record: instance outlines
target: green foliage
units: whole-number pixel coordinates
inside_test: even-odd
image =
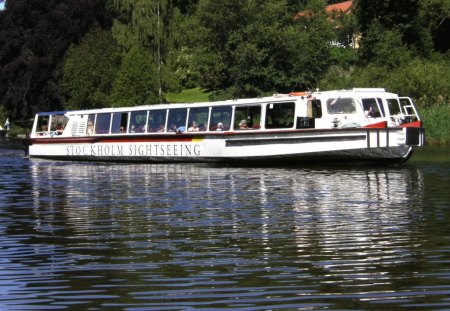
[[[8,114],[6,110],[3,106],[0,106],[0,126],[4,127],[3,126],[8,117]]]
[[[82,37],[93,23],[97,22],[102,25],[107,24],[108,17],[103,6],[103,0],[68,0],[54,1],[35,0],[31,1],[8,1],[6,10],[0,12],[0,104],[6,108],[10,116],[10,121],[16,123],[21,121],[25,122],[38,111],[58,110],[62,108],[62,100],[58,83],[57,72],[58,67],[67,48]]]
[[[450,101],[446,102],[443,102],[439,104],[435,104],[428,108],[419,110],[421,117],[424,121],[424,126],[426,129],[426,134],[427,142],[434,145],[439,144],[450,144]]]
[[[269,92],[285,92],[301,88],[312,87],[326,70],[331,56],[328,42],[334,39],[332,27],[327,21],[327,17],[322,10],[323,1],[318,1],[316,6],[309,6],[314,13],[314,18],[293,19],[292,15],[288,14],[288,4],[283,1],[235,1],[221,2],[209,0],[204,0],[199,3],[198,13],[195,17],[197,27],[192,28],[190,35],[194,67],[197,71],[200,85],[211,90],[219,91],[216,97],[227,97],[231,93],[233,97],[259,96]]]
[[[450,1],[446,0],[420,0],[420,5],[419,18],[416,22],[415,27],[418,33],[419,38],[421,38],[424,43],[423,45],[427,45],[428,49],[434,49],[435,51],[444,52],[450,48],[450,40],[448,40],[448,36],[450,27]]]
[[[123,19],[115,19],[113,25],[112,30],[113,36],[122,47],[127,51],[134,49],[142,49],[151,55],[152,59],[157,66],[156,76],[158,84],[157,89],[172,89],[174,84],[171,63],[171,51],[174,50],[173,32],[176,27],[173,24],[175,11],[171,1],[167,0],[149,1],[119,0],[110,0],[117,9],[122,15]],[[182,7],[187,8],[183,3]]]
[[[120,50],[108,31],[96,27],[87,34],[79,45],[72,45],[67,52],[63,68],[61,86],[66,98],[65,109],[72,110],[79,109],[100,108],[109,106],[108,98],[111,92],[114,79],[120,64],[121,58]]]
[[[117,73],[113,86],[112,93],[110,99],[111,105],[114,107],[131,106],[149,104],[154,104],[159,102],[158,91],[157,68],[150,54],[143,49],[133,48],[125,54],[122,64]]]

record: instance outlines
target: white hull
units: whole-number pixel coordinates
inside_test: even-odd
[[[292,163],[304,161],[349,161],[353,160],[395,162],[402,162],[408,158],[412,151],[412,146],[405,144],[408,128],[397,129],[350,129],[315,131],[304,130],[284,132],[238,134],[234,133],[207,134],[157,135],[141,135],[122,137],[116,136],[88,139],[70,138],[37,139],[29,148],[29,157],[35,157],[70,160],[122,161],[143,162],[239,162],[243,163],[264,162],[270,162],[276,164]]]

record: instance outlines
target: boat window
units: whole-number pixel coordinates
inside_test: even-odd
[[[397,99],[387,99],[388,107],[390,115],[394,115],[399,114],[401,113],[400,106],[400,105]]]
[[[196,131],[205,131],[208,121],[209,111],[209,107],[201,107],[197,108],[192,108],[189,110],[188,127],[189,125],[188,131],[193,129]],[[195,123],[196,125],[195,130],[193,126],[193,125]]]
[[[408,123],[416,121],[418,121],[418,118],[411,99],[407,97],[403,97],[405,98],[399,98],[403,111],[405,115],[405,122]]]
[[[94,134],[95,115],[96,114],[91,114],[89,115],[88,116],[87,125],[86,129],[86,133],[87,135],[91,135]]]
[[[147,111],[132,111],[130,117],[130,122],[129,133],[141,133],[145,132],[146,125],[147,119]]]
[[[414,115],[415,113],[410,98],[400,98],[400,102],[404,112],[407,115]]]
[[[321,118],[322,116],[322,105],[320,100],[318,99],[312,99],[314,100],[310,100],[309,99],[307,108],[308,110],[308,117],[311,118]]]
[[[230,129],[231,120],[232,112],[232,107],[230,106],[214,106],[216,107],[212,107],[211,113],[211,117],[209,126],[209,130],[212,131],[226,131]]]
[[[56,114],[58,115],[51,115],[51,122],[50,131],[56,133],[57,135],[61,135],[63,132],[68,121],[68,119],[65,115],[61,114]]]
[[[124,133],[126,132],[128,117],[128,112],[118,112],[113,114],[113,118],[112,122],[111,133]]]
[[[41,136],[47,135],[49,130],[49,116],[47,115],[41,115],[43,116],[38,116],[37,124],[36,133]]]
[[[344,114],[355,113],[356,111],[356,107],[355,102],[353,98],[344,98],[338,97],[340,98],[331,98],[327,100],[327,109],[328,113],[333,114]]]
[[[165,110],[150,110],[149,114],[148,127],[148,131],[151,132],[164,132],[164,130],[166,118],[167,111]]]
[[[169,110],[167,129],[168,132],[183,132],[186,130],[186,126],[187,108],[176,108],[178,109],[173,109]]]
[[[286,103],[270,103],[266,105],[266,114],[265,127],[269,129],[278,128],[292,128],[294,124],[294,120],[295,102],[288,102]]]
[[[234,127],[235,130],[244,129],[260,129],[261,111],[261,105],[256,106],[239,106],[235,108],[235,112]]]
[[[95,133],[98,134],[108,134],[109,132],[111,117],[111,113],[100,113],[102,114],[98,114],[97,117],[95,125]]]
[[[366,117],[368,117],[377,118],[382,116],[377,100],[374,98],[364,98],[363,100],[362,98],[363,109]]]

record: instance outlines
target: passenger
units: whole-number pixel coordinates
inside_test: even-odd
[[[199,131],[199,128],[196,122],[194,121],[193,121],[191,126],[188,128],[188,132],[195,132]]]
[[[177,128],[175,124],[172,124],[168,129],[169,132],[177,132]]]
[[[239,125],[239,129],[248,129],[247,122],[248,121],[244,119],[240,121]]]
[[[64,130],[64,126],[60,123],[58,123],[56,127],[56,132],[59,136],[60,135],[62,134]]]
[[[159,126],[157,130],[157,132],[164,132],[164,125],[163,124],[159,125]]]
[[[90,135],[94,134],[94,126],[92,120],[88,120],[87,127],[87,134]]]
[[[176,131],[177,134],[180,134],[186,131],[186,127],[185,126],[181,126],[177,128]]]
[[[365,111],[365,116],[368,117],[372,118],[376,117],[376,113],[371,105],[370,107],[369,105],[369,109]]]
[[[47,136],[48,134],[48,126],[46,125],[41,125],[41,133],[38,135],[43,136]]]
[[[220,121],[217,125],[216,131],[222,131],[223,129],[223,123],[221,122]]]

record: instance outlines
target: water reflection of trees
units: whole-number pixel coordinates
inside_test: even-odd
[[[35,217],[41,219],[42,228],[62,228],[71,235],[71,239],[100,249],[105,261],[113,265],[125,257],[128,262],[152,264],[160,277],[170,277],[173,273],[193,279],[208,274],[210,278],[229,277],[240,283],[267,281],[267,274],[275,280],[281,276],[276,271],[283,270],[286,278],[302,275],[305,279],[331,278],[335,284],[352,284],[356,279],[363,283],[365,278],[379,278],[381,282],[388,282],[389,266],[411,262],[414,252],[415,240],[421,229],[420,212],[423,189],[422,174],[414,168],[305,169],[232,168],[177,164],[141,165],[117,164],[100,164],[35,162],[31,167],[34,187]]]

